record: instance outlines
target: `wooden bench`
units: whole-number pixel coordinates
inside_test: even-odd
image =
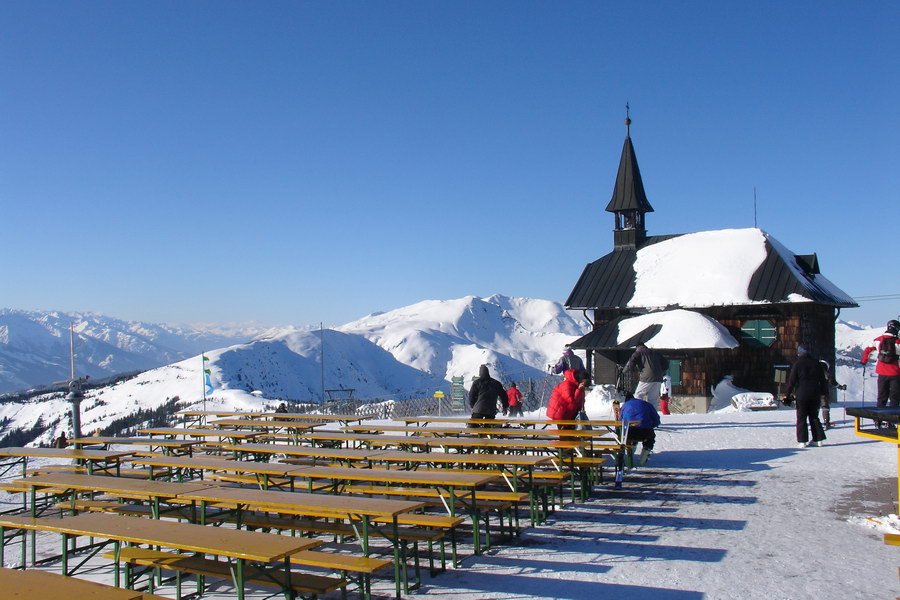
[[[392,540],[392,530],[379,528],[368,533],[387,539],[393,543],[412,542],[414,549],[414,557],[418,569],[418,542],[428,544],[428,554],[429,568],[432,574],[439,572],[435,567],[434,558],[434,543],[439,544],[441,571],[446,570],[446,551],[444,543],[449,536],[454,567],[459,567],[455,530],[466,520],[462,517],[417,513],[405,513],[397,517],[398,526],[397,533],[399,540]],[[335,538],[356,537],[359,533],[352,523],[334,520],[335,514],[324,512],[318,515],[310,515],[310,511],[304,511],[299,518],[283,516],[293,514],[288,510],[280,510],[277,516],[267,513],[252,512],[242,515],[241,522],[244,527],[283,531],[297,531],[335,536]],[[375,517],[371,520],[376,523],[392,524],[392,520],[386,517]],[[233,520],[228,515],[227,520]]]
[[[134,547],[121,548],[117,557],[115,552],[107,552],[102,555],[108,559],[126,563],[126,585],[131,588],[143,572],[135,573],[129,566],[138,565],[154,569],[172,570],[176,572],[176,596],[181,598],[181,574],[186,573],[201,576],[210,576],[230,580],[232,565],[228,562],[184,554]],[[290,589],[298,593],[318,596],[346,586],[348,582],[342,578],[295,572],[291,571],[290,576]],[[284,588],[287,582],[286,574],[283,569],[271,569],[264,575],[253,567],[248,567],[244,574],[246,582],[264,586]],[[154,576],[149,578],[150,591],[153,592]],[[198,594],[202,593],[202,584],[198,578]]]

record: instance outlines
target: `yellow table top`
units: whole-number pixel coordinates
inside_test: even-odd
[[[337,421],[350,423],[353,422],[360,422],[373,417],[354,415],[342,415],[320,414],[298,413],[286,413],[268,412],[259,414],[258,416],[277,419],[296,420],[301,420],[306,419],[324,421]]]
[[[185,448],[202,443],[201,441],[195,440],[176,440],[164,438],[151,438],[95,436],[90,436],[69,440],[71,444],[92,445],[128,445]]]
[[[230,438],[251,438],[259,435],[259,432],[240,430],[206,429],[166,428],[149,428],[147,429],[139,429],[138,432],[150,435],[161,435],[184,436],[203,438],[207,437]]]
[[[94,491],[123,496],[143,498],[174,498],[182,493],[194,491],[209,487],[209,484],[201,482],[187,483],[168,482],[119,477],[64,473],[55,473],[24,478],[14,482],[21,484],[38,488],[43,487],[62,488],[80,491]]]
[[[163,456],[135,459],[130,462],[137,465],[161,467],[199,469],[213,471],[220,471],[254,473],[269,475],[286,475],[298,469],[297,466],[280,463],[265,463],[253,461],[242,461],[204,458],[176,457]]]
[[[308,446],[268,443],[248,443],[240,445],[223,445],[223,449],[235,451],[274,454],[284,454],[288,456],[301,456],[355,460],[367,460],[370,456],[378,454],[384,450],[333,448],[321,448]]]
[[[115,460],[129,456],[134,453],[130,451],[119,451],[87,450],[71,448],[42,448],[20,447],[5,447],[0,449],[0,456],[19,457],[43,457],[76,459],[94,461],[108,461]]]
[[[32,569],[23,570],[0,568],[0,587],[3,599],[31,600],[44,597],[62,600],[141,600],[144,595],[140,592],[111,586],[72,577],[66,577],[60,574]]]
[[[338,516],[343,516],[348,514],[391,517],[423,508],[426,504],[418,502],[372,498],[357,496],[262,490],[246,488],[208,488],[185,494],[179,495],[180,500],[204,501],[222,504],[245,505],[253,509],[282,509],[298,511],[330,512]]]
[[[245,415],[250,416],[257,416],[263,413],[259,412],[237,411],[218,410],[183,410],[176,413],[177,415],[186,416],[220,416],[224,417]]]
[[[242,427],[264,429],[311,429],[323,423],[309,422],[279,421],[256,419],[221,419],[209,422],[210,425],[222,427]]]
[[[448,486],[474,488],[491,482],[499,478],[495,475],[468,473],[417,472],[419,471],[373,469],[348,467],[313,466],[311,467],[299,467],[292,475],[306,478],[323,479],[333,479],[403,484]]]
[[[473,428],[418,427],[408,426],[362,425],[353,425],[340,428],[346,432],[407,432],[414,435],[429,434],[444,436],[467,436],[467,437],[488,435],[504,437],[551,437],[574,438],[597,438],[609,436],[610,432],[604,429],[581,430],[561,429],[511,428],[507,427]]]
[[[511,418],[487,419],[476,419],[464,418],[419,416],[421,417],[407,417],[394,419],[398,421],[408,423],[440,423],[479,424],[503,426],[549,426],[586,424],[605,427],[620,427],[623,422],[616,420],[608,420],[600,419],[583,421],[579,420],[559,420],[537,419]]]
[[[552,464],[553,458],[548,456],[508,454],[468,453],[427,452],[413,452],[393,450],[384,450],[370,458],[376,462],[416,462],[424,464],[435,463],[462,464],[508,466],[521,466],[532,467],[547,464]]]
[[[60,519],[45,519],[40,527],[43,530],[160,546],[170,548],[269,563],[321,544],[322,540],[185,523],[99,513],[85,513]]]

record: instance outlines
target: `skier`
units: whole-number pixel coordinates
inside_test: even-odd
[[[503,412],[507,412],[508,402],[506,391],[501,383],[491,377],[487,365],[481,365],[478,377],[473,383],[469,393],[468,400],[472,411],[470,419],[492,419],[496,418],[498,400],[502,403]],[[473,428],[479,425],[472,424]]]
[[[634,392],[634,396],[643,398],[657,407],[660,400],[660,391],[669,366],[668,361],[658,352],[649,348],[643,344],[638,344],[634,352],[627,362],[623,370],[627,371],[633,368],[639,370],[639,383]]]
[[[792,366],[788,377],[786,389],[789,396],[796,387],[796,436],[798,447],[804,448],[810,445],[808,431],[812,432],[812,446],[822,446],[826,436],[821,422],[818,415],[821,404],[821,398],[828,393],[828,385],[822,364],[811,356],[808,349],[801,344],[797,349],[798,358]],[[790,398],[784,397],[784,404],[790,404]]]
[[[555,366],[553,370],[554,373],[559,374],[564,373],[564,371],[571,369],[577,371],[585,371],[582,359],[576,355],[574,353],[570,348],[567,348]]]
[[[551,420],[573,420],[584,407],[585,395],[585,389],[587,385],[587,375],[585,371],[578,371],[574,369],[569,369],[564,372],[564,380],[553,389],[547,410],[547,418]],[[571,428],[574,426],[560,426],[560,428]]]
[[[877,353],[876,372],[878,379],[877,407],[883,407],[889,404],[892,407],[900,407],[900,363],[898,363],[897,341],[900,324],[897,320],[891,320],[887,323],[885,333],[874,340],[877,344],[878,354]],[[867,364],[870,354],[877,348],[873,345],[864,349],[861,361],[863,365]],[[882,425],[879,421],[877,424],[880,429]]]
[[[510,386],[506,393],[507,393],[509,412],[509,417],[523,416],[522,407],[522,393],[518,390],[515,381]]]

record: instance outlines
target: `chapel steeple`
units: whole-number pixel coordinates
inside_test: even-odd
[[[646,238],[646,232],[644,214],[654,210],[647,199],[630,135],[631,120],[628,114],[628,105],[626,105],[626,135],[612,198],[605,210],[615,214],[614,242],[615,248],[638,248]]]

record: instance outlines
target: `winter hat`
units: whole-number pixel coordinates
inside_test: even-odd
[[[805,356],[809,354],[809,351],[806,346],[802,345],[798,345],[797,352],[798,356]]]
[[[568,348],[564,351],[564,355],[572,355],[574,354],[572,350],[569,348]]]
[[[889,320],[886,326],[886,332],[896,336],[900,330],[900,323],[896,320]]]

